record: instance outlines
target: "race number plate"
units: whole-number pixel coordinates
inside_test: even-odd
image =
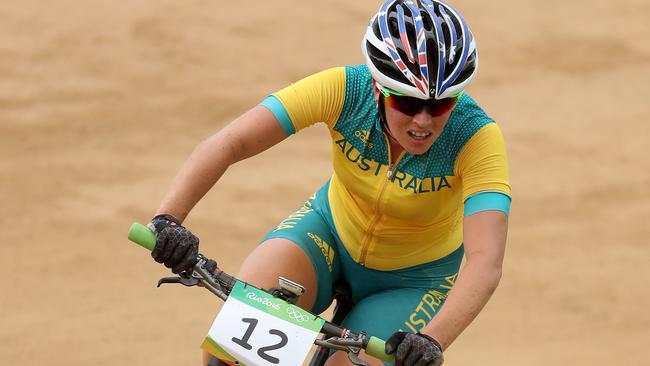
[[[241,282],[237,282],[210,329],[208,334],[201,348],[232,365],[301,366],[324,323],[323,319],[317,317],[295,306],[273,297],[265,292]]]

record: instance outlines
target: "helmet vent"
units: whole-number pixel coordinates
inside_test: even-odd
[[[462,91],[472,80],[475,76],[478,63],[475,41],[463,17],[450,5],[443,0],[385,0],[372,20],[366,32],[363,48],[365,57],[374,79],[380,81],[384,86],[417,98],[444,98]]]
[[[411,83],[403,74],[400,70],[395,67],[394,63],[390,57],[382,52],[373,45],[366,41],[367,52],[376,68],[381,69],[384,74],[392,79],[406,84]]]

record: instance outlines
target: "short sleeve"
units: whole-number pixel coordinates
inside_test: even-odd
[[[483,127],[472,136],[461,150],[457,158],[455,165],[456,174],[460,177],[463,188],[463,202],[471,196],[479,192],[499,192],[511,197],[511,187],[509,181],[509,172],[504,140],[501,131],[496,123],[489,123]]]
[[[345,98],[346,82],[345,67],[337,67],[314,74],[288,86],[269,97],[260,104],[270,109],[288,134],[294,133],[315,123],[324,122],[331,128],[336,122],[341,112]]]

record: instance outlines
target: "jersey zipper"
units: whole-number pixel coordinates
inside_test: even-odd
[[[398,164],[404,154],[404,150],[399,156],[396,162],[388,164],[387,178],[383,182],[378,195],[373,206],[373,211],[375,213],[369,225],[364,238],[362,241],[362,245],[361,254],[359,258],[359,263],[363,266],[365,266],[366,259],[375,227],[382,215],[382,213],[378,210],[381,204],[381,200],[383,196],[389,181],[394,181],[394,169]],[[388,160],[391,161],[391,151],[388,139],[384,132],[383,134],[387,144],[388,152]]]

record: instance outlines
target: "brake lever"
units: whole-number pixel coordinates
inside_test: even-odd
[[[193,277],[183,277],[177,276],[179,277],[165,277],[161,278],[158,282],[157,287],[159,287],[164,284],[181,284],[187,287],[190,287],[195,286],[199,284],[199,280]]]
[[[343,337],[331,337],[325,340],[317,340],[314,344],[321,346],[331,349],[334,349],[346,352],[350,361],[355,365],[360,366],[368,366],[369,364],[365,361],[358,357],[363,343],[361,339],[354,339]]]
[[[198,286],[203,288],[203,281],[205,277],[201,272],[202,267],[206,261],[203,256],[199,255],[198,261],[192,269],[191,273],[185,272],[180,273],[179,276],[169,277],[164,277],[159,280],[157,287],[159,287],[163,284],[181,284],[187,287]],[[197,273],[197,269],[199,270]]]
[[[360,337],[351,338],[343,337],[333,337],[329,339],[332,343],[345,348],[348,355],[348,359],[355,365],[360,366],[370,366],[366,361],[359,358],[359,355],[363,345],[363,335]]]
[[[351,362],[355,365],[360,366],[369,366],[369,364],[365,361],[358,357],[360,350],[359,348],[355,348],[353,351],[351,346],[349,353],[348,351],[348,357]]]
[[[197,264],[193,267],[191,275],[184,271],[178,276],[161,278],[158,282],[157,288],[164,284],[181,284],[187,287],[197,286],[205,288],[220,298],[225,301],[228,297],[228,293],[226,293],[219,283],[213,280],[211,272],[214,270],[209,268],[213,266],[216,267],[216,262],[206,260],[203,256],[199,256]],[[205,268],[207,263],[208,264],[207,268]]]

